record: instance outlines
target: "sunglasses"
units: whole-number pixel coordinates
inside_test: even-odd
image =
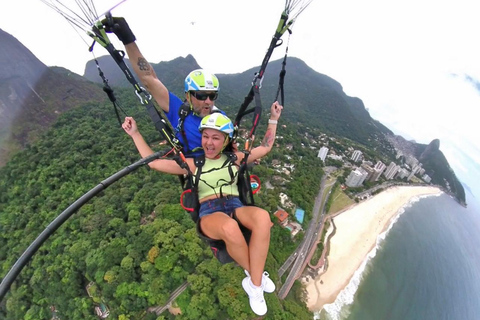
[[[190,91],[191,95],[193,95],[197,100],[204,101],[208,98],[212,101],[216,100],[218,97],[218,92],[210,92],[210,93],[199,91]]]

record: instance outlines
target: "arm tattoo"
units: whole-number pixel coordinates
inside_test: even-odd
[[[267,129],[267,131],[265,135],[261,145],[268,148],[269,147],[273,144],[274,138],[274,136],[271,129]]]
[[[142,57],[141,56],[138,60],[137,64],[139,68],[141,71],[145,71],[146,73],[150,73],[150,65],[146,59]]]

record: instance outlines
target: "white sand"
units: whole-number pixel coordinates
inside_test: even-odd
[[[414,196],[430,195],[442,193],[439,188],[427,186],[403,186],[390,188],[371,198],[352,207],[333,218],[337,231],[330,241],[330,250],[327,257],[328,263],[328,270],[314,278],[303,282],[308,294],[306,303],[308,308],[313,311],[321,310],[325,304],[333,303],[342,289],[346,287],[356,271],[376,244],[377,237],[387,229],[402,207],[410,201]]]

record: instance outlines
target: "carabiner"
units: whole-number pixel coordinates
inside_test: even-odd
[[[152,96],[149,92],[147,95],[147,91],[142,87],[139,87],[139,90],[135,90],[135,93],[139,99],[142,104],[148,104],[149,100],[150,102],[152,98]],[[142,92],[145,96],[147,100],[146,99],[145,101],[141,95]]]

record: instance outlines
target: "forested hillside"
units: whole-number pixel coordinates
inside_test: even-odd
[[[61,319],[96,319],[93,309],[99,298],[109,307],[112,319],[157,319],[156,314],[147,312],[148,308],[164,304],[171,293],[187,280],[190,286],[176,301],[181,309],[183,319],[253,319],[246,296],[240,284],[244,276],[243,270],[233,264],[221,265],[212,255],[208,247],[197,237],[194,225],[189,216],[179,205],[180,188],[177,177],[157,173],[143,167],[113,185],[87,203],[50,237],[24,269],[0,306],[0,319],[51,319],[50,307],[54,305]],[[16,155],[0,172],[0,245],[1,277],[5,275],[21,254],[49,223],[73,202],[100,182],[139,158],[132,142],[119,126],[110,105],[95,105],[91,104],[61,115],[58,122],[35,143]],[[296,147],[290,154],[292,162],[296,164],[295,178],[282,184],[296,203],[310,211],[319,186],[322,168],[316,164],[315,151]],[[269,307],[268,319],[311,319],[311,315],[301,301],[301,289],[298,282],[287,299],[280,301],[274,294],[266,296]],[[288,231],[275,224],[272,234],[272,248],[266,266],[274,280],[278,280],[275,272],[295,247]],[[140,128],[148,140],[158,149],[158,135],[145,115],[144,107],[135,102],[136,97],[128,94],[122,97],[129,107],[125,111],[137,118]],[[273,181],[273,189],[268,190],[264,187],[257,199],[258,204],[273,213],[276,209],[281,186]],[[285,159],[279,148],[254,169],[265,184],[275,173],[269,164],[272,158]],[[295,142],[299,144],[297,127],[290,125],[278,131],[286,136],[280,143]],[[90,282],[96,283],[97,296],[94,300],[88,296],[85,289]],[[169,319],[174,317],[165,312],[160,319]],[[257,130],[263,134],[264,125]]]

